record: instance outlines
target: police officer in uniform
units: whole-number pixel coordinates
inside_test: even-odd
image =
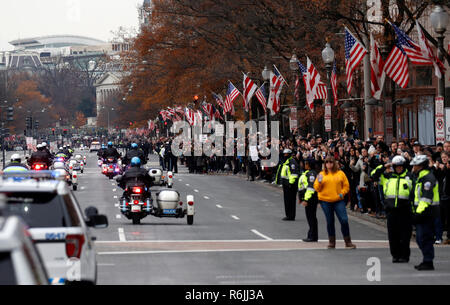
[[[140,158],[141,162],[141,165],[145,165],[147,162],[147,160],[145,156],[145,153],[139,148],[137,143],[132,143],[131,145],[131,149],[127,152],[125,157],[123,161],[125,165],[129,165],[130,164],[133,157],[137,157]]]
[[[405,158],[401,156],[396,156],[392,159],[392,163],[387,163],[383,166],[377,168],[372,174],[372,179],[382,181],[383,193],[384,195],[385,209],[387,213],[387,225],[390,250],[393,259],[393,263],[405,263],[409,262],[410,254],[410,241],[412,233],[412,215],[410,199],[412,192],[412,174],[407,171],[407,162]]]
[[[440,199],[439,198],[438,183],[433,173],[429,168],[429,161],[426,155],[416,155],[413,159],[411,163],[413,167],[414,178],[413,189],[413,219],[416,226],[416,241],[423,255],[423,262],[415,267],[418,271],[429,270],[434,270],[433,260],[434,258],[434,217],[436,217],[436,209],[438,208]]]
[[[14,171],[27,171],[28,169],[29,168],[25,165],[21,163],[21,158],[19,154],[13,154],[11,157],[10,163],[6,164],[5,168],[4,169],[5,172]]]
[[[296,198],[298,186],[299,166],[292,153],[291,149],[286,149],[282,152],[291,156],[284,162],[280,173],[280,177],[282,182],[284,197],[284,201],[286,217],[283,218],[283,220],[288,221],[294,221],[296,214]]]
[[[315,170],[315,159],[306,159],[304,165],[305,171],[300,175],[298,186],[299,202],[305,207],[305,211],[309,228],[308,234],[306,239],[303,239],[304,242],[318,242],[318,223],[316,215],[317,210],[318,200],[317,194],[314,188],[314,184],[317,174]]]

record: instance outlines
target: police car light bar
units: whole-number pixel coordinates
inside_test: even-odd
[[[64,180],[64,175],[57,171],[53,171],[48,170],[44,171],[31,171],[25,172],[19,171],[15,172],[13,171],[9,172],[5,172],[1,171],[0,173],[0,177],[5,179],[6,178],[22,178],[39,179],[60,180]]]

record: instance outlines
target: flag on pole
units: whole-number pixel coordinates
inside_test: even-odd
[[[331,76],[331,86],[333,94],[334,102],[334,106],[337,106],[338,102],[337,87],[337,74],[336,61],[334,61]]]
[[[250,102],[257,88],[258,88],[254,82],[244,73],[243,72],[244,77],[243,82],[243,96],[244,104],[243,106],[246,112],[248,112],[250,107]]]
[[[284,77],[282,76],[280,72],[275,65],[273,65],[275,70],[274,71],[275,75],[276,75],[280,78],[283,83],[286,83],[287,87],[288,85],[288,84]]]
[[[270,110],[272,115],[276,114],[280,111],[281,105],[280,100],[280,96],[284,82],[282,77],[279,73],[271,71],[270,82],[270,88],[269,101],[267,106]]]
[[[224,109],[225,113],[227,113],[231,112],[233,116],[234,110],[234,106],[233,104],[235,100],[240,94],[239,90],[237,90],[235,86],[229,80],[229,82],[226,99],[224,105]]]
[[[298,75],[296,75],[295,86],[294,94],[295,100],[299,101],[299,91],[300,83],[300,79]]]
[[[424,57],[429,59],[434,67],[436,77],[441,78],[442,78],[442,72],[445,72],[445,68],[443,63],[438,59],[433,50],[429,45],[428,41],[425,36],[418,21],[416,19],[416,25],[418,33],[419,42],[419,46]]]
[[[406,88],[409,82],[409,78],[408,57],[403,47],[402,49],[402,41],[398,36],[393,48],[388,56],[384,65],[384,70],[389,77],[398,85],[402,88]]]
[[[326,100],[327,98],[327,89],[326,84],[321,81],[320,80],[318,87],[318,89],[315,94],[314,99],[322,99]],[[306,84],[307,70],[305,66],[303,65],[298,61],[298,64],[303,77],[303,81],[306,89]]]
[[[346,27],[345,30],[345,58],[346,68],[347,86],[347,90],[350,95],[352,90],[353,84],[353,74],[356,69],[364,57],[367,53],[367,51],[364,47],[351,33]]]
[[[190,125],[194,125],[195,118],[194,111],[192,109],[186,108],[185,111],[185,115],[186,119]]]
[[[264,84],[259,88],[257,89],[255,94],[258,100],[262,106],[266,114],[267,112],[267,103],[265,95],[266,94],[265,91]]]
[[[371,65],[371,91],[372,95],[375,99],[380,100],[382,92],[384,85],[386,74],[384,70],[384,63],[375,40],[374,39],[372,33],[370,35],[370,51],[371,57],[370,61]]]
[[[314,100],[319,86],[320,80],[320,76],[318,72],[313,65],[308,56],[307,59],[307,63],[306,84],[306,97],[307,103],[311,111],[315,110],[314,109]]]
[[[220,95],[222,94],[216,94],[213,92],[212,91],[212,95],[218,106],[222,108],[224,107],[224,101],[222,96]]]

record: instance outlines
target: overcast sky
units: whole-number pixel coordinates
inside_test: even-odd
[[[0,0],[0,50],[10,50],[14,48],[7,42],[20,38],[28,38],[38,36],[61,34],[82,35],[106,41],[109,41],[112,37],[111,31],[117,30],[121,26],[138,28],[138,5],[142,4],[144,0]]]

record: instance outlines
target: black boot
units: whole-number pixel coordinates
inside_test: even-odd
[[[416,266],[415,267],[416,270],[421,271],[425,271],[434,270],[434,267],[433,262],[422,262],[422,263]]]

